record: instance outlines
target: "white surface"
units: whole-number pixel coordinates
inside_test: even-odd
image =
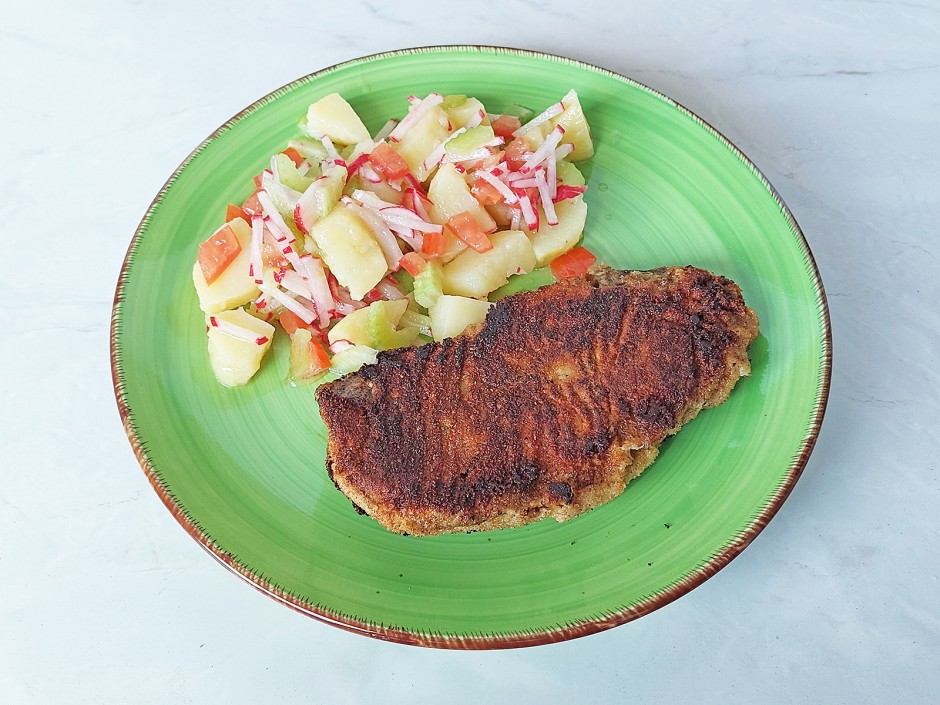
[[[6,703],[275,703],[668,702],[934,702],[940,683],[938,392],[940,388],[940,246],[940,7],[929,2],[630,3],[527,1],[344,3],[132,2],[68,2],[11,4],[0,29],[0,206],[6,304],[0,313],[2,383],[0,414],[0,701]],[[809,239],[829,293],[835,346],[832,394],[822,434],[802,479],[776,519],[737,560],[697,590],[653,614],[605,633],[558,645],[504,652],[466,653],[431,651],[373,641],[315,622],[269,600],[219,566],[177,525],[145,481],[121,429],[111,389],[107,328],[117,273],[136,223],[167,176],[207,134],[243,107],[292,79],[340,61],[383,50],[442,43],[490,43],[552,51],[608,67],[660,89],[704,117],[745,151],[783,194]]]

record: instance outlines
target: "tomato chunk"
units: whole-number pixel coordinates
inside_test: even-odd
[[[281,152],[290,159],[298,168],[304,161],[304,158],[294,147],[289,147]]]
[[[519,118],[511,115],[501,115],[492,121],[491,125],[496,135],[504,138],[507,142],[513,139],[513,132],[521,127],[521,122]]]
[[[464,211],[455,215],[448,220],[446,225],[460,240],[476,251],[482,253],[490,250],[494,247],[485,232],[471,213],[467,211]]]
[[[312,337],[308,345],[312,360],[312,366],[310,371],[313,373],[329,369],[331,365],[330,358],[322,343]]]
[[[278,321],[288,335],[292,335],[299,329],[309,329],[310,327],[306,323],[290,310],[285,309],[279,314]]]
[[[422,254],[428,258],[434,258],[443,255],[447,249],[447,235],[443,232],[430,232],[425,233],[422,246]]]
[[[242,206],[243,211],[254,213],[262,213],[262,207],[260,202],[257,197],[258,190],[246,200]]]
[[[511,170],[518,171],[523,167],[529,152],[528,148],[521,137],[510,142],[504,152],[504,157],[507,164]]]
[[[253,177],[253,181],[256,187],[256,190],[260,190],[262,188],[263,172],[261,172]]]
[[[426,260],[419,254],[415,252],[409,252],[404,255],[400,261],[402,267],[413,277],[418,275],[422,270],[426,264]]]
[[[472,194],[482,205],[491,205],[503,202],[503,196],[493,185],[481,178],[475,180],[471,189]]]
[[[551,262],[550,267],[557,280],[584,275],[598,258],[585,248],[579,246],[561,255]]]
[[[227,225],[218,230],[207,240],[200,244],[197,259],[207,284],[212,285],[237,257],[241,250],[241,246],[233,230]]]
[[[388,180],[395,180],[406,176],[410,171],[407,162],[390,146],[385,142],[380,142],[372,151],[369,155],[369,160],[373,167]]]
[[[250,218],[243,208],[233,204],[227,204],[225,219],[227,223],[237,218],[241,218],[250,224]]]

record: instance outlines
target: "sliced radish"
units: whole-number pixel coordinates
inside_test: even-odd
[[[558,224],[558,219],[553,204],[548,184],[546,179],[544,170],[538,169],[535,173],[535,179],[537,186],[546,221],[548,225],[553,226]]]
[[[379,142],[385,139],[400,122],[396,119],[392,118],[381,128],[374,138],[374,142]]]
[[[301,267],[300,274],[306,278],[312,301],[319,315],[321,329],[329,324],[330,314],[335,308],[335,304],[321,260],[307,254],[300,257]]]
[[[541,125],[564,111],[565,105],[560,101],[552,105],[543,112],[513,132],[513,137],[518,137],[523,134],[536,127]]]
[[[394,235],[375,211],[368,207],[357,205],[350,199],[343,198],[344,203],[366,223],[373,234],[382,251],[390,270],[397,271],[399,267],[399,262],[403,253]]]
[[[527,226],[530,231],[537,231],[539,226],[539,221],[537,212],[533,206],[528,196],[521,196],[519,200],[523,217]]]
[[[410,210],[401,206],[396,206],[392,205],[378,210],[378,215],[389,224],[399,226],[426,233],[431,232],[439,233],[443,231],[443,226],[434,223],[430,223],[423,220]]]
[[[546,136],[545,140],[526,160],[521,171],[530,171],[539,165],[551,155],[553,155],[565,132],[564,128],[560,125],[556,125],[554,129]]]
[[[296,299],[281,290],[276,286],[262,288],[263,293],[296,315],[308,325],[312,324],[316,320],[317,316],[316,312],[308,308]]]
[[[550,199],[554,199],[557,191],[557,160],[553,157],[546,160],[546,179],[548,187]]]
[[[555,203],[582,195],[586,189],[586,186],[578,186],[574,185],[560,184],[557,188],[557,194],[553,200]]]
[[[389,278],[385,278],[375,286],[385,299],[391,301],[404,299],[405,295]]]
[[[555,157],[556,161],[561,160],[565,158],[574,151],[574,147],[572,143],[567,143],[559,146],[555,151]]]
[[[278,241],[283,241],[292,242],[295,238],[292,232],[275,206],[269,195],[264,189],[257,193],[257,197],[264,213],[266,224]]]
[[[427,97],[416,104],[412,103],[413,107],[397,126],[388,134],[388,138],[393,141],[400,141],[402,137],[432,109],[443,102],[444,98],[440,93],[431,93]]]
[[[265,336],[259,336],[254,332],[248,329],[215,316],[209,316],[209,325],[217,329],[222,333],[233,338],[247,342],[254,343],[260,346],[266,344],[270,339]]]
[[[491,171],[486,171],[482,170],[474,172],[473,177],[482,179],[495,188],[500,193],[507,204],[514,204],[518,199],[508,186],[499,179],[495,173],[495,169]]]
[[[262,283],[263,262],[262,259],[262,246],[265,228],[264,227],[264,218],[259,214],[254,214],[251,221],[252,229],[252,234],[250,246],[249,269],[249,276],[252,277],[256,284]]]
[[[336,354],[343,351],[354,347],[354,344],[347,340],[338,340],[328,346],[331,353]]]

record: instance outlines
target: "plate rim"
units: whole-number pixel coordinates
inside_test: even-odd
[[[134,232],[121,266],[113,300],[110,327],[110,358],[113,386],[121,422],[137,461],[162,502],[189,535],[223,566],[264,594],[294,610],[332,626],[381,640],[416,646],[468,650],[514,648],[541,645],[583,637],[624,624],[659,609],[699,586],[735,559],[756,538],[783,505],[804,470],[819,435],[828,402],[832,369],[832,333],[828,302],[818,266],[804,234],[780,193],[745,153],[708,122],[672,98],[632,78],[584,61],[541,51],[496,45],[446,44],[406,48],[365,55],[330,65],[294,80],[256,100],[214,130],[178,166],[156,194]],[[788,467],[785,479],[749,525],[708,561],[665,588],[635,604],[602,616],[535,630],[464,634],[414,630],[390,625],[379,624],[331,610],[288,592],[256,573],[218,545],[180,505],[148,456],[145,444],[136,427],[124,388],[120,331],[121,309],[135,248],[170,186],[201,151],[242,119],[283,94],[341,68],[393,57],[463,51],[494,55],[505,54],[563,63],[607,76],[647,92],[676,108],[715,136],[727,148],[755,175],[778,205],[802,251],[816,294],[818,322],[822,329],[821,366],[811,418],[798,452]]]

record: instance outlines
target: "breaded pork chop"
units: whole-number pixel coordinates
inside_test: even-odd
[[[327,469],[336,485],[356,506],[393,532],[423,535],[514,527],[551,516],[562,522],[612,499],[656,458],[659,444],[704,409],[724,402],[739,377],[749,374],[748,346],[758,334],[758,321],[733,281],[693,267],[664,268],[643,272],[620,272],[600,264],[585,275],[501,300],[474,332],[436,343],[381,353],[377,362],[319,388],[317,396],[322,417],[328,427]]]

